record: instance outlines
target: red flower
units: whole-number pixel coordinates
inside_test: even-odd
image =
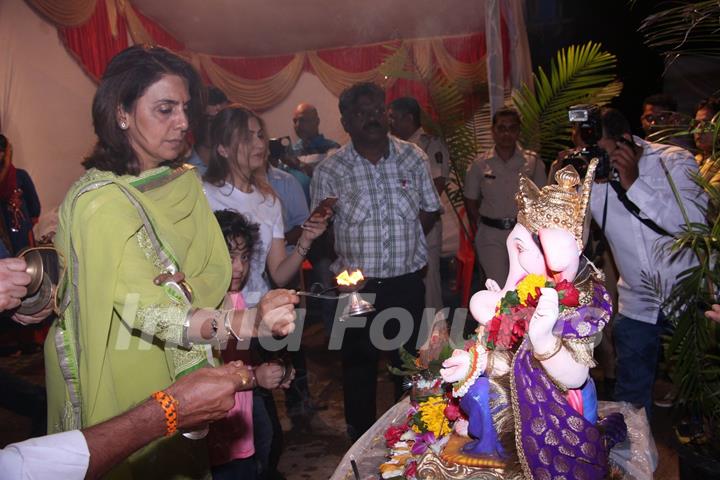
[[[513,345],[515,345],[521,341],[527,331],[530,319],[535,308],[526,308],[513,312],[511,316],[513,323],[512,331],[513,341]]]
[[[510,315],[503,314],[499,314],[492,318],[488,325],[488,342],[492,344],[492,349],[509,349],[512,345],[512,321]]]
[[[539,287],[535,287],[535,291],[534,296],[528,293],[527,297],[525,301],[525,305],[528,307],[537,307],[538,301],[541,295],[541,291]]]
[[[388,447],[391,448],[400,440],[400,438],[409,428],[405,425],[397,426],[392,424],[387,430],[384,435],[385,440]]]
[[[513,329],[513,323],[511,315],[504,315],[501,319],[500,325],[500,329],[498,333],[498,345],[503,348],[506,349],[512,348],[513,344],[513,337],[512,333]]]
[[[448,418],[449,421],[453,421],[457,420],[460,416],[460,410],[459,406],[456,402],[452,401],[447,404],[444,411],[444,415]]]
[[[417,465],[415,461],[410,461],[407,465],[404,472],[404,477],[406,478],[410,478],[415,477],[417,469]]]
[[[498,334],[500,329],[501,317],[497,315],[490,320],[487,326],[487,337],[488,343],[493,343],[491,344],[496,345],[498,340]]]
[[[560,304],[567,307],[577,307],[579,304],[579,292],[572,283],[566,280],[562,280],[556,287],[558,294]]]
[[[522,319],[521,319],[513,323],[512,332],[513,337],[514,341],[516,341],[524,336],[527,329],[528,322]]]
[[[492,318],[488,325],[488,335],[487,339],[488,343],[492,343],[492,349],[514,349],[524,336],[527,330],[530,318],[534,310],[533,307],[512,306],[509,314],[499,314]]]

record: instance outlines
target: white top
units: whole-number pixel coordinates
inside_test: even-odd
[[[29,480],[58,479],[71,480],[84,478],[88,468],[90,455],[85,438],[80,431],[76,430],[35,438],[9,445],[0,450],[0,480],[14,480],[25,479]]]
[[[219,187],[204,182],[203,187],[210,206],[213,211],[229,209],[234,210],[246,216],[251,221],[260,225],[259,238],[252,255],[247,283],[242,290],[243,297],[249,307],[255,306],[263,295],[271,288],[265,275],[267,258],[271,245],[272,239],[284,239],[284,229],[281,204],[279,200],[269,194],[264,197],[256,188],[250,193],[245,193],[229,184]]]
[[[658,302],[652,300],[652,289],[646,285],[647,278],[660,278],[663,300],[675,282],[678,274],[696,264],[695,258],[688,254],[671,258],[667,249],[669,237],[659,235],[643,224],[622,205],[614,189],[608,184],[594,184],[592,188],[590,207],[592,215],[598,225],[602,225],[604,206],[607,191],[607,209],[605,234],[619,272],[618,290],[619,296],[619,313],[635,320],[655,324],[659,311]],[[697,172],[697,166],[692,155],[685,150],[677,147],[647,142],[635,136],[634,141],[644,149],[643,154],[639,160],[639,177],[627,191],[628,198],[639,207],[641,214],[672,234],[679,232],[685,221],[659,160],[663,160],[681,196],[690,221],[704,223],[704,216],[695,203],[706,204],[707,200],[701,190],[689,177],[689,171]]]
[[[428,134],[420,126],[407,141],[415,144],[421,148],[427,155],[427,163],[430,169],[431,178],[434,179],[440,177],[448,179],[450,171],[450,157],[449,152],[445,144],[441,138]]]

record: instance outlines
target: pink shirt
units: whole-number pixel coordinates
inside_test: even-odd
[[[252,415],[253,401],[252,390],[235,393],[235,404],[224,419],[211,424],[207,442],[209,453],[210,462],[212,466],[221,465],[236,459],[241,459],[250,457],[255,454],[253,431]],[[242,296],[238,291],[230,294],[235,309],[244,309],[246,305]],[[228,361],[227,352],[223,353],[223,358]]]

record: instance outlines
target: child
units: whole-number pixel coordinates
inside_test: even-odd
[[[245,480],[255,480],[258,476],[256,464],[253,431],[253,394],[251,390],[236,393],[234,407],[228,413],[227,418],[211,424],[208,446],[213,479],[218,480],[234,478],[241,478]],[[226,301],[229,308],[245,309],[245,302],[240,291],[247,280],[252,252],[258,236],[259,226],[250,222],[242,215],[229,209],[215,212],[230,254],[232,265],[232,278]],[[290,381],[280,385],[283,375],[283,367],[277,364],[264,363],[253,368],[256,385],[267,389],[288,388]],[[223,361],[241,360],[249,365],[250,356],[246,345],[238,346],[235,339],[231,339],[222,354]]]

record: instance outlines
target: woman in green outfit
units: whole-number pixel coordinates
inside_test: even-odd
[[[257,309],[244,311],[218,310],[230,282],[231,266],[225,242],[205,198],[197,175],[181,161],[187,130],[203,110],[204,89],[197,73],[188,63],[165,49],[136,45],[116,55],[109,64],[93,100],[93,122],[98,141],[92,154],[83,162],[88,172],[72,186],[62,205],[56,242],[66,269],[57,294],[62,315],[49,334],[45,349],[50,433],[90,426],[122,413],[190,371],[215,364],[211,347],[222,347],[230,334],[243,338],[258,334],[259,329],[282,335],[293,331],[295,294],[281,289],[267,293]],[[208,474],[205,443],[174,435],[160,440],[139,451],[109,474],[114,478],[202,478]]]

